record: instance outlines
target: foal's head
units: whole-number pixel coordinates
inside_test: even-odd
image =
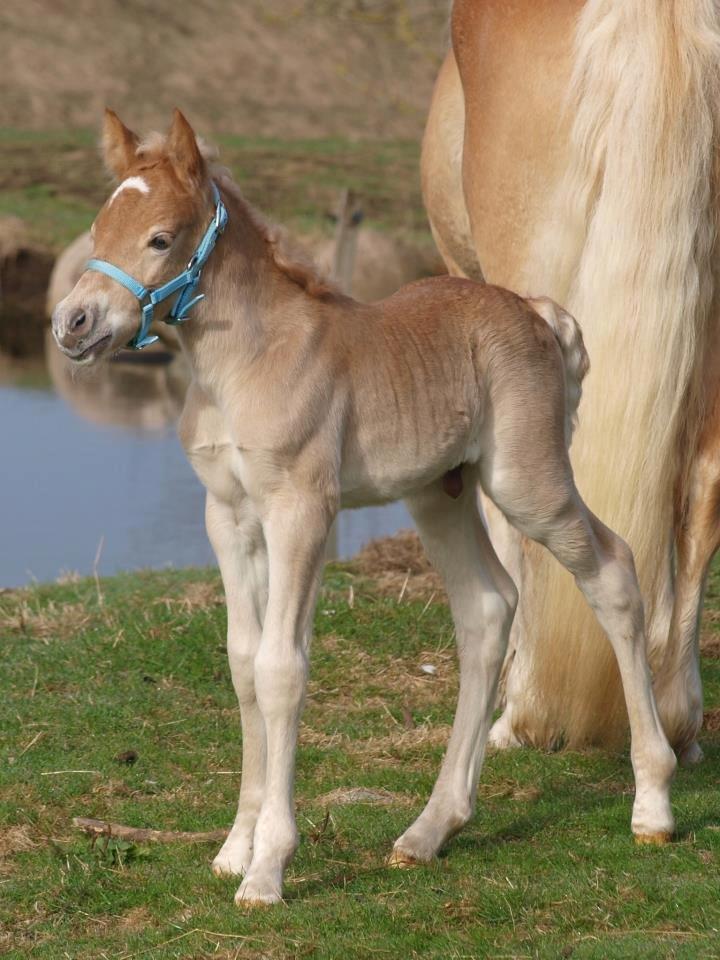
[[[119,184],[101,209],[93,225],[94,259],[109,262],[150,290],[157,288],[185,270],[210,220],[215,207],[206,163],[199,149],[194,132],[182,114],[176,110],[167,138],[156,137],[143,144],[112,111],[106,110],[102,143],[105,162]],[[111,277],[88,269],[68,296],[57,305],[52,316],[53,333],[61,350],[73,360],[88,364],[126,345],[138,332],[141,315],[140,303],[135,295]],[[172,297],[155,307],[155,317],[166,318],[173,302]]]

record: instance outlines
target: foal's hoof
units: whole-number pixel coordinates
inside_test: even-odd
[[[246,879],[240,886],[234,897],[234,901],[237,906],[247,909],[252,909],[266,907],[282,902],[281,892],[269,884],[248,883]]]
[[[668,844],[672,841],[672,833],[665,831],[660,831],[660,832],[648,834],[635,834],[634,837],[636,845],[647,845],[662,846]]]
[[[398,848],[393,849],[387,861],[387,865],[392,868],[399,869],[410,869],[422,865],[422,861],[410,854]]]
[[[252,857],[252,851],[245,846],[238,845],[234,846],[226,843],[213,860],[211,866],[213,873],[219,877],[242,877],[247,873]]]
[[[240,877],[244,875],[246,871],[242,864],[235,865],[228,860],[221,859],[217,859],[212,862],[211,867],[212,871],[215,876],[223,878],[230,877]]]
[[[236,894],[234,901],[237,906],[246,910],[253,910],[257,909],[268,908],[280,902],[281,898],[272,899],[268,898],[254,898],[242,896]]]

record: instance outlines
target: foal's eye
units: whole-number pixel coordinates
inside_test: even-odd
[[[150,239],[149,246],[152,248],[159,251],[164,251],[169,249],[172,243],[172,237],[168,234],[159,234]]]

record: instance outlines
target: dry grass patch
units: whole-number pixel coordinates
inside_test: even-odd
[[[709,732],[713,732],[720,731],[720,708],[715,708],[705,712],[704,716],[703,729]]]
[[[328,734],[301,723],[299,739],[300,744],[327,749],[333,747],[342,746],[343,752],[352,757],[360,759],[372,759],[382,763],[389,759],[395,762],[399,754],[408,754],[417,750],[421,751],[430,746],[445,746],[449,738],[451,726],[443,724],[423,724],[409,730],[398,725],[386,735],[370,737],[360,740],[352,738],[348,735],[340,732]]]
[[[318,642],[327,651],[336,652],[340,662],[337,667],[342,677],[341,685],[328,686],[327,678],[311,676],[308,686],[308,705],[324,712],[345,712],[376,707],[387,709],[387,700],[400,701],[406,709],[411,706],[416,710],[443,702],[454,694],[458,681],[458,672],[454,649],[442,650],[424,650],[412,660],[400,657],[380,658],[366,651],[349,647],[345,657],[341,638],[331,637]],[[368,684],[380,687],[368,696]]]
[[[24,825],[14,825],[7,827],[0,827],[0,876],[6,876],[13,873],[15,866],[13,859],[16,854],[26,852],[35,848],[38,844],[31,835],[28,827]]]
[[[120,929],[132,933],[140,931],[158,924],[148,909],[144,907],[133,907],[117,918],[117,924]]]
[[[6,630],[10,632],[23,634],[44,640],[62,640],[88,628],[94,622],[94,618],[83,603],[50,602],[42,608],[33,609],[27,600],[21,598],[18,602],[0,606],[0,632]]]
[[[440,577],[431,565],[416,533],[406,530],[393,536],[370,541],[352,560],[352,570],[358,574],[374,581],[373,593],[386,597],[411,600],[433,599],[439,602],[446,601],[446,594]]]
[[[523,785],[511,780],[488,782],[481,779],[477,793],[479,800],[506,799],[511,799],[523,802],[534,802],[542,796],[542,789],[532,785]]]
[[[705,630],[701,632],[700,645],[701,654],[705,657],[720,659],[720,633],[718,632]]]
[[[37,846],[37,842],[33,839],[27,826],[23,825],[15,825],[8,827],[0,828],[0,862],[4,859],[17,853],[26,851],[32,849]]]
[[[415,802],[413,797],[380,788],[350,787],[339,787],[315,799],[315,803],[322,806],[357,804],[386,805],[407,805]]]
[[[219,583],[200,581],[185,583],[183,596],[177,597],[161,597],[154,601],[154,605],[163,605],[168,609],[177,608],[189,614],[225,604],[225,599],[223,591]]]

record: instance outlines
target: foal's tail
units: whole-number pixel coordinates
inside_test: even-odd
[[[577,421],[577,411],[582,393],[582,382],[590,367],[589,357],[585,347],[581,328],[573,316],[548,297],[526,299],[533,310],[543,318],[553,331],[561,349],[565,371],[566,388],[565,393],[565,426],[566,442],[569,448],[573,431]]]

